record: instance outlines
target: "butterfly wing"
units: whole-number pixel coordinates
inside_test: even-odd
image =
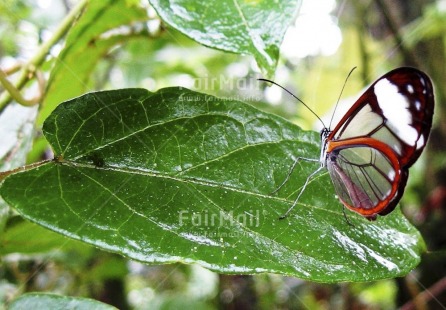
[[[327,138],[327,153],[326,164],[329,171],[337,193],[342,202],[349,208],[371,219],[375,218],[377,213],[383,215],[392,211],[402,196],[408,175],[408,168],[414,163],[421,153],[427,141],[431,126],[434,107],[434,101],[432,84],[428,76],[419,70],[412,68],[403,67],[391,71],[380,78],[366,90],[345,115]]]
[[[401,169],[397,158],[392,149],[385,144],[378,144],[370,138],[359,138],[336,148],[330,153],[326,164],[338,196],[345,206],[354,211],[357,212],[370,219],[375,219],[377,214],[383,214],[382,211],[390,212],[395,207],[402,195],[407,179],[407,170]]]

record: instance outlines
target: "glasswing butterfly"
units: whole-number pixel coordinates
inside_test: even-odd
[[[327,168],[338,197],[345,207],[360,214],[370,220],[375,220],[378,214],[385,215],[393,211],[403,194],[408,177],[409,169],[419,157],[425,146],[431,129],[434,107],[434,96],[431,80],[426,74],[414,68],[401,67],[387,73],[375,81],[358,99],[333,129],[324,125],[321,134],[321,154],[319,159],[297,158],[284,182],[273,193],[278,191],[285,183],[299,160],[319,161],[320,167],[309,176],[293,204],[281,218],[285,218],[295,206],[311,178],[323,169]],[[306,104],[292,94],[296,98],[308,108]],[[261,79],[272,83],[281,86],[269,80]]]

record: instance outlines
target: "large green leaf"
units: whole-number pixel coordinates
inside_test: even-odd
[[[165,22],[201,44],[226,51],[242,54],[249,54],[254,56],[260,68],[265,69],[268,75],[272,76],[279,57],[279,48],[286,31],[296,14],[300,4],[299,0],[270,1],[266,0],[232,1],[233,0],[210,1],[184,0],[148,0]]]
[[[241,102],[220,99],[181,88],[165,88],[153,94],[141,88],[92,93],[61,104],[44,123],[44,133],[54,150],[57,159],[32,169],[9,176],[0,189],[2,197],[26,218],[65,235],[144,262],[157,264],[174,262],[197,263],[216,271],[227,273],[248,273],[273,272],[319,281],[362,281],[400,276],[407,273],[418,264],[425,245],[419,234],[398,211],[372,223],[349,211],[348,216],[354,227],[348,225],[343,215],[342,208],[335,195],[327,173],[322,174],[309,184],[298,205],[285,220],[278,219],[294,200],[306,177],[316,168],[315,163],[301,163],[277,196],[269,195],[285,178],[296,156],[318,158],[319,138],[317,133],[304,131],[283,119],[260,111]]]

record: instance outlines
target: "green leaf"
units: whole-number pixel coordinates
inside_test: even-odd
[[[43,122],[59,103],[63,101],[80,95],[91,89],[89,78],[100,59],[105,56],[112,47],[129,39],[129,35],[119,31],[119,27],[147,20],[147,15],[145,10],[141,6],[133,5],[131,1],[122,1],[106,0],[104,1],[89,1],[85,10],[77,22],[69,32],[64,48],[58,57],[52,69],[43,104],[39,116],[40,122]]]
[[[207,1],[183,0],[174,2],[167,0],[148,0],[156,10],[161,18],[168,24],[194,40],[204,45],[225,51],[241,54],[249,54],[254,56],[260,68],[264,69],[268,76],[272,76],[278,60],[280,46],[286,31],[296,14],[300,4],[299,0],[270,1],[266,0],[234,1],[225,0],[219,1]]]
[[[317,168],[317,163],[301,162],[278,195],[268,195],[285,179],[295,157],[317,158],[319,154],[319,135],[314,132],[305,132],[282,118],[262,112],[238,101],[226,100],[180,88],[166,88],[154,93],[141,89],[128,89],[87,94],[59,105],[44,124],[43,131],[57,156],[54,161],[45,163],[35,168],[9,176],[0,189],[2,197],[26,218],[65,235],[143,262],[158,264],[175,262],[196,263],[221,273],[251,273],[272,272],[318,281],[364,281],[400,276],[407,273],[419,263],[424,244],[419,234],[398,211],[372,222],[350,212],[348,216],[354,227],[347,224],[327,173],[322,173],[309,184],[298,205],[285,220],[277,219],[293,202],[306,177]]]
[[[91,299],[75,297],[71,297],[52,294],[29,293],[23,295],[16,299],[9,305],[8,309],[13,310],[29,309],[33,309],[37,310],[42,309],[46,310],[49,309],[88,309],[111,310],[115,310],[116,308],[111,306]]]

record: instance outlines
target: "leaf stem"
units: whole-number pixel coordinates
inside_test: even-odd
[[[90,0],[81,0],[64,19],[49,40],[43,43],[35,55],[30,59],[28,63],[24,65],[20,75],[14,86],[7,80],[5,85],[5,78],[6,76],[3,71],[0,75],[0,81],[6,90],[0,97],[0,113],[12,99],[16,100],[18,103],[30,106],[29,102],[24,99],[19,92],[34,75],[36,70],[44,61],[50,50],[66,33],[72,25],[75,20],[86,6]]]
[[[45,160],[27,165],[16,168],[11,170],[0,172],[0,183],[8,176],[19,172],[24,171],[38,167],[48,163],[54,161],[54,159],[47,159],[49,160]]]

